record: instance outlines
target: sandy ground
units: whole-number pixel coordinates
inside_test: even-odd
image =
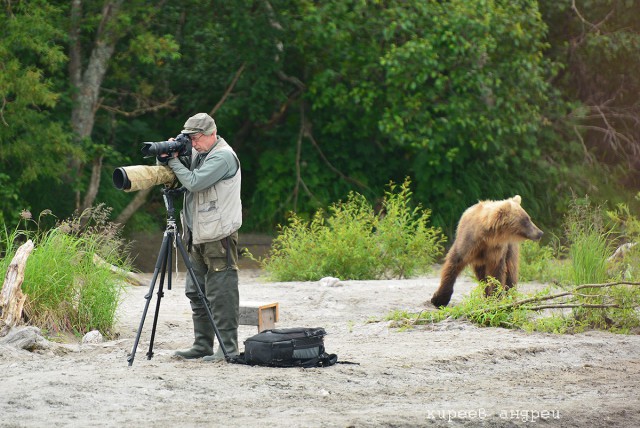
[[[237,427],[432,427],[502,427],[539,425],[558,427],[640,427],[640,336],[626,336],[595,332],[577,335],[532,334],[495,328],[479,328],[464,322],[451,321],[401,332],[390,327],[383,319],[393,308],[419,312],[438,284],[437,272],[432,276],[408,280],[346,281],[340,286],[328,287],[315,282],[291,283],[269,283],[260,277],[260,271],[242,270],[241,275],[241,299],[280,302],[280,327],[323,327],[329,332],[325,340],[327,350],[338,355],[340,361],[356,362],[315,369],[281,369],[179,360],[171,356],[174,350],[187,348],[192,340],[190,313],[182,279],[177,278],[162,300],[152,360],[146,359],[155,305],[155,295],[144,326],[133,366],[126,363],[142,316],[148,286],[129,286],[119,312],[119,339],[98,344],[70,344],[33,352],[0,346],[0,427],[87,427],[92,426],[191,427],[214,426]],[[458,281],[453,304],[474,285],[469,279]],[[256,327],[241,326],[240,341],[256,333]]]

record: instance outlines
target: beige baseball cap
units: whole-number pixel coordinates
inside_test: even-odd
[[[199,113],[195,115],[190,117],[184,124],[184,128],[180,133],[186,134],[201,133],[205,135],[211,135],[217,128],[215,121],[212,117],[205,113]]]

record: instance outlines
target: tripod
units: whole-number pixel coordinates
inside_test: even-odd
[[[153,347],[159,312],[161,300],[164,295],[163,286],[166,273],[168,275],[168,289],[171,290],[171,272],[172,257],[170,243],[174,242],[179,250],[188,272],[197,289],[198,295],[204,306],[226,361],[230,359],[212,315],[207,299],[197,280],[194,270],[177,229],[173,199],[173,195],[185,193],[184,188],[172,189],[163,188],[162,192],[167,212],[167,223],[148,293],[144,297],[146,301],[137,333],[131,353],[127,359],[130,367],[133,363],[140,337],[157,279],[160,272],[160,280],[153,324],[147,356],[149,360],[153,357]]]

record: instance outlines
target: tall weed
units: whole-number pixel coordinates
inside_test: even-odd
[[[571,277],[573,284],[599,283],[607,280],[607,259],[611,253],[611,226],[605,225],[604,211],[599,207],[592,206],[589,197],[583,198],[574,198],[570,206],[564,222],[565,231],[569,244],[569,255],[571,262]]]

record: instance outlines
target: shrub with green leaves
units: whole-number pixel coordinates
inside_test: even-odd
[[[350,279],[402,278],[429,271],[433,264],[442,253],[445,239],[439,228],[429,227],[430,211],[419,207],[411,208],[410,182],[407,178],[401,186],[391,183],[382,203],[382,214],[376,214],[364,196],[351,192],[346,201],[334,204],[330,207],[328,216],[321,210],[317,211],[310,222],[306,222],[294,213],[291,217],[288,226],[281,227],[279,235],[275,239],[268,257],[262,261],[263,266],[273,279],[282,281],[305,280],[316,280],[328,276]]]
[[[29,324],[39,327],[52,335],[63,333],[83,334],[96,329],[107,335],[112,334],[124,279],[110,269],[110,264],[128,270],[130,265],[118,236],[118,228],[106,221],[108,210],[100,206],[77,218],[62,222],[50,230],[33,232],[23,231],[5,232],[3,246],[6,252],[5,257],[0,260],[0,272],[3,277],[20,243],[32,238],[35,248],[27,260],[22,290],[27,297],[24,307],[24,317]]]

